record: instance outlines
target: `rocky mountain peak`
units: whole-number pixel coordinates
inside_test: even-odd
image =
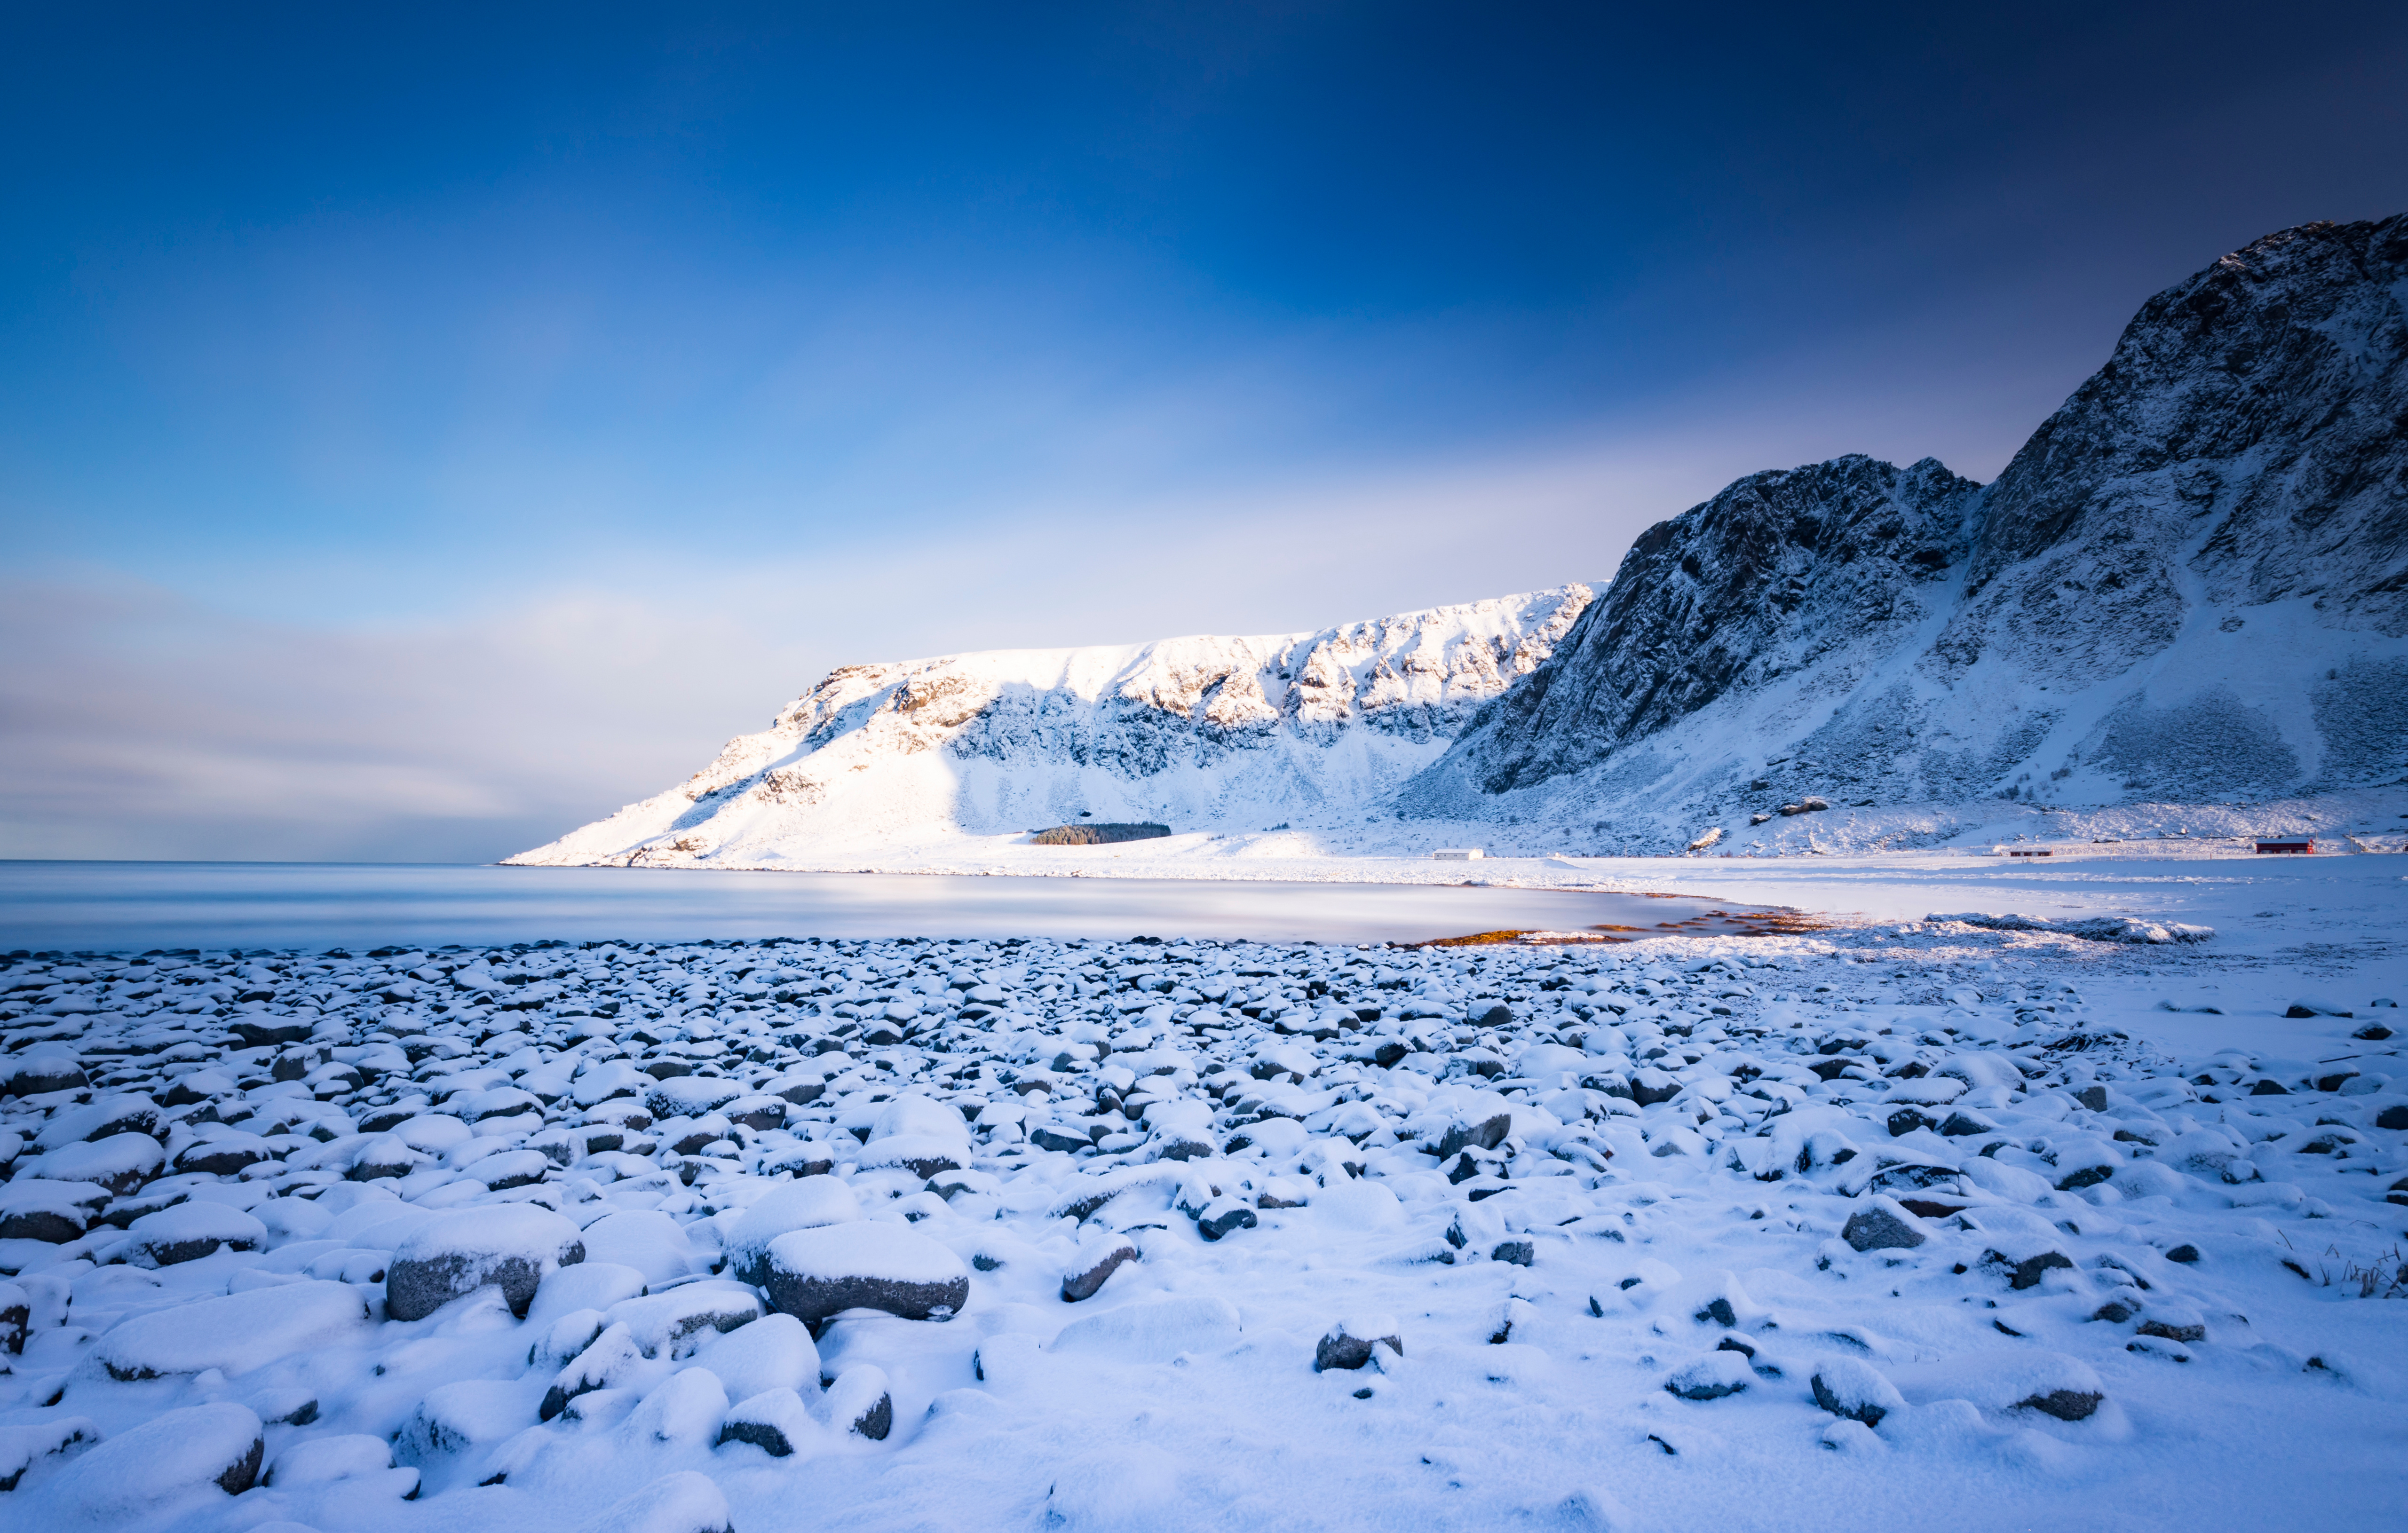
[[[2106,802],[2324,791],[2392,780],[2408,765],[2408,214],[2376,222],[2308,224],[2264,237],[2147,301],[2100,369],[2038,429],[1994,484],[1981,489],[1928,460],[1905,470],[1856,456],[1746,479],[1640,537],[1614,581],[1544,667],[1497,700],[1400,795],[1407,811],[1433,818],[1543,824],[1612,846],[1655,849],[1720,820],[1732,831],[1784,796],[1846,794],[1856,807],[2006,797]]]

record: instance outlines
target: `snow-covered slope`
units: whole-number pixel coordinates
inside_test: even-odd
[[[839,670],[688,782],[512,861],[727,867],[841,867],[999,838],[1077,817],[1156,820],[1198,835],[1148,846],[1150,858],[1421,852],[1442,840],[1477,839],[1494,852],[1667,852],[1720,829],[1720,851],[1870,850],[1985,835],[2054,807],[2168,806],[2064,834],[2140,835],[2222,813],[2229,834],[2295,829],[2310,804],[2346,795],[2359,819],[2408,775],[2408,214],[2379,222],[2308,225],[2268,236],[2149,300],[2104,365],[1985,488],[1928,459],[1904,469],[1859,456],[1749,477],[1641,537],[1599,600],[1582,585],[1290,637],[1180,638],[1135,647],[982,653]],[[1772,811],[1813,796],[1839,812],[1776,819]],[[1293,823],[1287,844],[1255,838]]]
[[[1133,646],[992,652],[839,669],[780,712],[768,730],[738,738],[691,781],[509,861],[513,863],[732,867],[797,866],[844,849],[1026,832],[1091,813],[1098,820],[1161,820],[1182,831],[1255,830],[1291,820],[1326,821],[1383,801],[1437,754],[1479,706],[1539,666],[1592,598],[1588,586],[1571,584],[1534,594],[1414,612],[1302,635],[1182,638]]]
[[[2266,237],[2148,302],[2103,367],[2036,433],[1993,486],[1975,487],[1928,459],[1904,470],[1859,457],[1752,477],[1645,535],[1547,666],[1489,707],[1400,798],[1415,817],[1499,825],[1498,839],[1636,851],[1670,850],[1718,825],[1736,847],[1797,832],[1777,819],[1756,830],[1751,818],[1813,795],[1842,806],[2251,801],[2401,782],[2408,770],[2408,214],[2380,222],[2309,225]]]

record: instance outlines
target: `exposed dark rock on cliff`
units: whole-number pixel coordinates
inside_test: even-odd
[[[1814,790],[1892,803],[2016,795],[2095,802],[2314,792],[2398,781],[2408,768],[2408,231],[2405,215],[2378,222],[2312,224],[2269,236],[2147,302],[2101,369],[2038,430],[1994,484],[1980,489],[1928,460],[1903,470],[1856,456],[1746,479],[1641,537],[1607,591],[1535,675],[1491,703],[1401,797],[1410,813],[1549,824],[1636,850],[1695,835],[1697,826]]]

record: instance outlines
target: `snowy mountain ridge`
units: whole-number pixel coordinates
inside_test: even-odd
[[[780,711],[768,730],[738,738],[691,781],[513,859],[512,864],[770,867],[842,845],[873,847],[931,835],[1012,836],[1080,817],[1255,829],[1299,817],[1355,817],[1433,760],[1476,708],[1539,666],[1593,597],[1589,586],[1571,584],[1532,594],[1397,615],[1302,635],[1182,638],[1129,646],[988,652],[840,668]]]
[[[1639,539],[1607,592],[1537,674],[1492,705],[1400,798],[1414,816],[1529,827],[1514,838],[1619,852],[1670,850],[1713,827],[1738,845],[1800,833],[1750,823],[1808,795],[1864,807],[1965,804],[1985,798],[2066,804],[2250,801],[2398,784],[2408,779],[2408,214],[2376,223],[2309,225],[2267,236],[2149,301],[2105,365],[2038,430],[1994,484],[1979,488],[1928,460],[1905,470],[1856,457],[1749,478]]]
[[[1271,855],[1245,838],[1295,825],[1278,853],[1407,852],[1466,838],[1498,852],[1661,852],[1719,831],[1721,851],[1899,848],[1950,839],[2009,808],[2290,802],[2408,786],[2408,215],[2375,222],[2306,225],[2263,237],[2144,304],[2105,363],[1984,487],[1928,459],[1903,468],[1858,455],[1748,477],[1639,537],[1601,596],[1580,585],[1298,635],[963,655],[838,670],[692,780],[511,862],[776,867],[978,838],[987,849],[1075,816],[1160,820],[1189,835],[1159,851]],[[1778,817],[1810,796],[1835,812]]]

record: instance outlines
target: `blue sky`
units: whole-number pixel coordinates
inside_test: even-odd
[[[2267,230],[2408,207],[2408,16],[2394,7],[2035,7],[1958,19],[1933,7],[1618,9],[1369,4],[1271,7],[342,8],[162,7],[13,15],[0,69],[0,536],[6,538],[0,854],[482,858],[504,853],[664,785],[837,664],[968,648],[1297,628],[1609,574],[1632,535],[1743,473],[1859,450],[1986,477],[2103,355],[2141,299]]]

